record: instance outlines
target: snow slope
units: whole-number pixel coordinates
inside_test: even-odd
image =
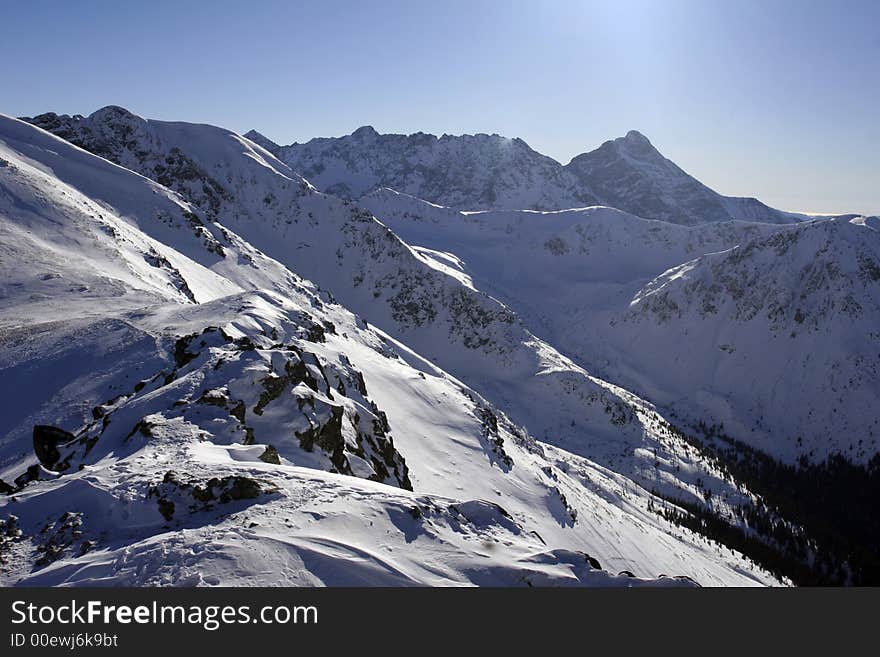
[[[439,266],[453,267],[462,278],[502,299],[530,328],[579,362],[686,419],[724,425],[728,434],[790,464],[804,457],[816,463],[837,452],[852,462],[864,464],[876,454],[880,417],[871,401],[878,393],[876,328],[879,324],[875,271],[878,260],[876,223],[872,218],[836,219],[787,226],[734,222],[706,224],[691,227],[648,221],[605,207],[549,213],[525,212],[461,213],[388,190],[378,190],[360,201]]]
[[[268,192],[298,204],[277,218],[302,223],[301,238],[326,221],[326,240],[337,228],[363,224],[359,237],[382,237],[371,253],[406,265],[438,291],[472,300],[468,312],[493,302],[430,266],[368,214],[317,193],[252,143],[215,128],[174,124],[163,136],[181,134],[198,146],[188,158],[223,184],[226,196],[183,175],[172,180],[174,191],[13,119],[0,116],[0,218],[4,232],[1,355],[5,428],[0,443],[0,477],[9,493],[1,498],[0,578],[7,584],[362,584],[587,584],[620,585],[689,583],[660,575],[687,575],[703,584],[767,584],[776,581],[740,556],[660,517],[646,481],[697,501],[709,485],[720,509],[753,499],[693,450],[666,433],[645,404],[562,363],[577,387],[582,379],[620,400],[606,420],[608,436],[625,435],[623,455],[641,469],[640,483],[575,454],[543,445],[470,387],[334,302],[330,297],[245,241],[238,229],[265,220]],[[561,358],[537,341],[531,351],[547,365]],[[310,262],[291,248],[289,263]],[[284,256],[292,235],[274,250]],[[642,441],[642,452],[632,452],[632,440]],[[189,206],[180,189],[200,202]],[[361,239],[343,247],[352,255]],[[664,442],[666,452],[649,451]]]
[[[139,314],[135,323],[149,330],[178,321],[169,337],[178,355],[176,334],[217,322],[230,337],[239,333],[253,338],[256,349],[227,339],[214,328],[185,343],[192,360],[173,370],[169,362],[134,385],[124,396],[97,405],[99,417],[90,419],[54,459],[44,457],[32,480],[6,505],[27,537],[13,546],[34,569],[7,573],[25,584],[347,584],[352,585],[565,583],[627,585],[642,582],[612,575],[624,569],[639,575],[687,574],[704,584],[747,584],[771,581],[728,552],[660,520],[647,508],[648,494],[631,483],[572,455],[546,451],[496,413],[497,431],[485,428],[491,407],[442,373],[424,374],[383,353],[381,339],[339,321],[349,337],[328,335],[324,343],[293,336],[300,332],[294,305],[272,294],[250,293],[194,307],[161,306]],[[398,469],[404,460],[414,493],[391,481],[392,486],[373,484],[374,468],[356,454],[356,441],[366,446],[377,437],[369,419],[386,415]],[[295,434],[310,417],[325,434],[329,408],[343,408],[343,430],[336,434],[354,476],[325,475],[335,445],[319,439],[311,452]],[[297,353],[314,357],[329,383],[343,383],[344,395],[314,372],[318,391],[295,381],[259,410],[266,380],[284,376]],[[359,414],[362,432],[347,436],[344,427]],[[278,336],[285,348],[273,348],[265,332]],[[592,567],[585,554],[597,560],[607,572]],[[351,362],[364,367],[362,384]],[[359,387],[377,399],[373,408]]]
[[[513,211],[460,212],[387,189],[379,189],[358,201],[438,267],[446,267],[499,299],[518,313],[532,330],[565,353],[576,355],[579,361],[589,363],[590,345],[595,342],[594,331],[627,305],[637,291],[660,272],[704,253],[723,250],[753,237],[772,234],[788,228],[759,223],[727,222],[686,227],[665,222],[647,220],[604,206],[552,212]]]
[[[866,464],[880,451],[880,414],[876,406],[880,382],[880,233],[863,221],[835,219],[804,224],[793,230],[752,240],[727,251],[705,255],[664,272],[633,297],[630,309],[613,324],[615,355],[631,369],[623,381],[642,379],[638,388],[656,391],[652,398],[691,414],[706,410],[733,435],[787,463],[802,457],[819,463],[832,454],[840,454],[853,463]],[[688,394],[698,380],[700,393]]]

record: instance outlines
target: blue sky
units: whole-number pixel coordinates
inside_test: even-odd
[[[880,2],[875,0],[826,2],[806,0],[640,0],[426,1],[214,2],[0,0],[0,112],[26,116],[47,111],[87,114],[107,104],[120,104],[146,117],[215,123],[242,132],[254,127],[280,143],[348,133],[366,123],[383,132],[496,133],[524,138],[532,147],[563,162],[633,128],[642,131],[666,155],[712,187],[726,194],[754,195],[775,206],[793,210],[880,212]]]

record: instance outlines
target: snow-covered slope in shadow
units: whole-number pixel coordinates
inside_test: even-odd
[[[755,239],[723,252],[705,255],[664,272],[634,296],[630,309],[613,324],[617,355],[630,369],[626,380],[642,380],[640,387],[655,389],[655,399],[694,416],[705,410],[732,435],[790,464],[802,457],[818,463],[835,453],[863,466],[880,452],[880,414],[875,403],[880,387],[880,234],[864,222],[834,219],[801,225],[795,230]],[[694,380],[700,382],[698,395],[692,394]]]
[[[835,219],[788,226],[732,222],[685,227],[641,219],[613,209],[600,207],[551,213],[521,212],[460,213],[385,189],[364,197],[361,202],[440,267],[453,268],[457,275],[503,300],[532,329],[575,360],[685,418],[710,425],[722,425],[731,436],[791,464],[803,457],[818,463],[834,452],[863,465],[878,452],[880,417],[869,401],[880,391],[877,364],[878,289],[873,273],[879,261],[874,218]]]

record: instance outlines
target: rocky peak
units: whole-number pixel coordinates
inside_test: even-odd
[[[353,132],[351,136],[356,139],[365,139],[378,137],[379,133],[370,125],[366,125],[360,127]]]
[[[125,108],[114,105],[108,105],[92,113],[88,118],[96,122],[113,121],[143,121],[143,119],[134,114]]]
[[[646,144],[650,145],[650,141],[643,134],[636,130],[631,130],[626,133],[623,139],[628,143],[637,144]]]
[[[278,144],[266,137],[262,134],[255,130],[251,130],[246,133],[243,136],[273,154],[277,156],[281,148]]]

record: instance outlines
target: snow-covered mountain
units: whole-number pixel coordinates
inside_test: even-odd
[[[641,219],[613,209],[600,207],[559,212],[458,212],[388,190],[378,190],[360,201],[425,255],[503,300],[535,332],[575,360],[653,401],[690,419],[723,425],[731,435],[789,464],[803,457],[817,463],[836,453],[863,465],[880,451],[880,417],[870,401],[880,393],[880,348],[875,334],[880,322],[880,289],[873,275],[879,266],[878,235],[871,219],[836,219],[791,225],[733,222],[703,224],[691,227]]]
[[[115,106],[86,117],[43,115],[30,120],[91,154],[16,120],[5,119],[2,205],[4,301],[0,306],[8,400],[0,475],[17,498],[33,493],[37,510],[48,482],[70,482],[77,467],[114,466],[104,481],[109,492],[145,459],[182,460],[204,473],[206,451],[173,444],[216,445],[252,479],[265,468],[298,469],[277,489],[300,486],[299,476],[336,478],[362,492],[365,508],[374,503],[372,491],[500,505],[522,531],[537,533],[549,552],[530,581],[598,583],[605,575],[578,572],[568,552],[582,552],[640,575],[685,574],[702,583],[731,583],[730,563],[689,529],[746,552],[797,581],[871,581],[871,559],[849,562],[851,547],[869,544],[876,532],[868,522],[862,539],[848,514],[845,543],[790,497],[832,477],[835,484],[823,512],[847,498],[855,515],[875,486],[868,470],[811,471],[808,481],[789,465],[804,457],[809,465],[842,454],[842,468],[872,467],[870,396],[876,391],[876,370],[861,367],[870,356],[876,291],[869,283],[875,248],[862,232],[807,239],[802,250],[777,247],[814,229],[875,231],[875,219],[785,223],[711,221],[687,227],[598,206],[578,210],[461,212],[387,189],[357,188],[358,204],[320,192],[272,154],[284,151],[255,132],[246,137],[212,126],[145,120]],[[379,533],[324,521],[325,539],[352,549],[351,535],[371,545],[369,575],[305,565],[290,569],[292,582],[516,582],[528,546],[508,538],[502,568],[477,578],[468,555],[449,570],[451,551],[478,548],[432,525],[440,546],[418,545],[399,558],[374,560]],[[228,517],[214,499],[237,503],[267,486],[239,481],[233,468],[203,480],[151,469],[147,494],[168,526]],[[706,208],[704,189],[632,134],[602,155],[613,169],[632,165],[664,185],[602,183],[634,203],[665,198],[657,189],[673,190],[680,208]],[[762,359],[763,323],[731,312],[726,295],[742,282],[749,302],[792,300],[805,276],[815,281],[804,304],[827,311],[816,327],[774,343],[775,358]],[[480,149],[444,136],[444,150],[454,194],[501,190],[514,205],[535,197],[526,177],[482,176]],[[839,358],[831,381],[786,386],[793,361],[812,368],[811,350]],[[539,169],[548,162],[519,142],[505,152],[500,138],[489,137],[499,162],[520,162],[513,170]],[[850,324],[829,319],[827,308],[853,298],[864,313]],[[645,526],[662,538],[663,555],[643,556]],[[698,551],[701,571],[672,567],[671,557]],[[300,511],[277,512],[296,526],[293,550],[303,556]],[[610,538],[593,526],[596,516],[629,528]],[[130,446],[139,438],[164,447],[155,455]],[[35,425],[58,427],[72,436],[41,428],[32,452],[28,439]],[[660,300],[682,309],[679,318],[662,317]],[[404,578],[368,579],[388,566]],[[814,439],[786,432],[802,425],[816,430]],[[795,401],[807,395],[812,403],[807,421]],[[701,311],[708,296],[719,311],[714,320]],[[333,500],[330,517],[342,518],[349,508]],[[765,583],[769,577],[747,564],[748,576]],[[847,432],[828,423],[845,412]],[[808,262],[830,274],[807,276]],[[364,143],[387,138],[360,130]],[[43,384],[19,385],[24,372]],[[867,484],[835,485],[867,475]],[[155,537],[133,533],[128,544]]]
[[[775,210],[752,198],[725,197],[702,184],[659,153],[637,130],[578,156],[565,166],[532,150],[524,141],[495,135],[436,136],[422,133],[410,135],[379,134],[367,125],[341,138],[316,138],[304,143],[280,147],[255,131],[247,134],[321,189],[353,200],[384,187],[459,210],[559,210],[605,204],[641,217],[688,225],[733,220],[794,223],[800,216]]]
[[[463,212],[439,206],[384,188],[363,197],[360,202],[439,268],[445,267],[504,302],[522,317],[531,330],[555,346],[588,364],[596,339],[595,331],[606,325],[621,308],[626,308],[637,291],[661,272],[705,253],[724,250],[751,238],[789,230],[790,226],[737,222],[713,223],[687,227],[660,221],[647,220],[604,206],[554,212],[522,211]]]
[[[608,141],[593,151],[576,156],[564,169],[578,181],[580,187],[589,188],[602,203],[641,217],[688,225],[736,220],[776,223],[792,223],[796,217],[771,208],[753,198],[725,197],[704,185],[662,155],[645,136],[636,131],[630,131],[623,137]]]
[[[629,584],[688,582],[658,575],[686,575],[703,584],[772,583],[776,580],[734,552],[681,526],[701,510],[745,527],[741,510],[762,508],[761,503],[640,399],[583,371],[526,330],[512,311],[419,255],[367,212],[316,191],[256,144],[219,128],[148,121],[109,107],[67,137],[137,171],[118,166],[18,120],[0,117],[0,229],[3,235],[0,360],[4,426],[0,449],[3,582],[41,584]],[[618,463],[619,471],[536,440],[507,417],[506,408],[424,357],[455,365],[488,392],[539,397],[529,408],[548,427],[584,423],[559,443],[606,445],[598,459]],[[362,320],[298,274],[319,273],[338,296],[370,310],[370,322]],[[374,322],[408,341],[407,345],[374,327]],[[412,344],[444,352],[419,355]]]
[[[640,373],[619,378],[624,381],[644,379],[636,389],[656,391],[652,399],[690,414],[701,412],[722,423],[728,433],[785,462],[804,458],[817,463],[836,453],[857,464],[865,464],[880,453],[880,415],[875,404],[880,388],[880,233],[862,220],[835,219],[799,225],[794,229],[747,241],[734,248],[702,256],[665,271],[635,295],[628,310],[610,326],[616,348],[613,358],[631,368],[637,363]],[[699,394],[691,392],[699,381]]]
[[[587,191],[577,190],[558,162],[533,150],[523,140],[484,134],[456,136],[419,133],[411,135],[379,134],[371,126],[365,126],[342,138],[315,138],[304,144],[294,144],[273,149],[277,156],[322,190],[353,200],[380,187],[389,187],[449,206],[463,209],[555,207],[577,207],[595,204],[597,200]]]

